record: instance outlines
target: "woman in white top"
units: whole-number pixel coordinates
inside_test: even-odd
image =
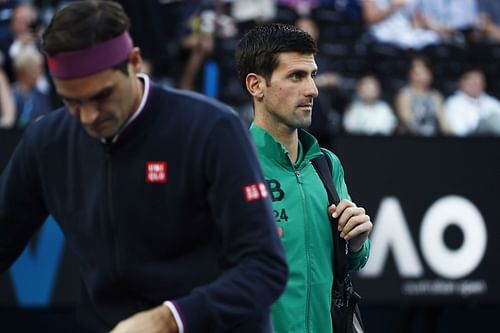
[[[358,82],[356,90],[356,95],[353,101],[348,107],[344,116],[343,121],[345,131],[352,134],[371,135],[389,135],[393,133],[397,125],[397,119],[389,105],[380,98],[380,84],[378,79],[372,75],[368,75],[361,78]]]

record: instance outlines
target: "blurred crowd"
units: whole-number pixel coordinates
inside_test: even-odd
[[[145,58],[144,71],[162,84],[209,94],[231,105],[250,123],[252,116],[250,99],[238,80],[234,66],[234,52],[238,39],[252,26],[267,22],[280,22],[296,25],[309,32],[317,41],[320,50],[316,58],[319,69],[316,81],[320,94],[314,105],[312,131],[322,141],[338,134],[372,135],[459,136],[500,135],[500,0],[200,0],[150,0],[146,1],[120,0],[131,19],[131,34]],[[0,0],[0,128],[23,128],[38,116],[60,106],[60,102],[46,73],[44,57],[39,50],[40,35],[55,11],[69,1],[45,0]]]

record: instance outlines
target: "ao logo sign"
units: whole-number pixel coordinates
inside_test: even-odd
[[[424,259],[430,268],[441,277],[451,279],[458,279],[466,276],[475,270],[480,263],[485,253],[487,242],[487,233],[485,223],[481,214],[472,202],[462,197],[456,196],[447,196],[438,200],[428,209],[423,218],[419,235],[420,247]],[[391,250],[400,276],[406,278],[415,278],[422,277],[424,270],[405,220],[404,215],[398,200],[393,197],[387,197],[382,200],[374,225],[373,233],[370,237],[372,246],[370,259],[364,269],[360,273],[360,277],[376,277],[381,275],[388,255]],[[463,241],[459,249],[451,249],[446,246],[443,236],[447,227],[453,225],[459,227],[463,235]]]

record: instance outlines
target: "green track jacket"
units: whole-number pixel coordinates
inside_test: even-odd
[[[327,212],[328,202],[326,190],[310,161],[322,154],[316,139],[304,130],[299,130],[299,155],[295,165],[290,161],[287,150],[268,133],[253,123],[250,130],[257,148],[258,156],[272,197],[274,213],[289,265],[289,279],[285,291],[272,308],[273,329],[277,333],[323,333],[332,332],[330,312],[331,296],[331,289],[333,278],[332,266],[333,242],[330,223]],[[327,152],[333,164],[335,185],[341,199],[350,199],[344,179],[343,169],[337,156]],[[349,254],[350,270],[360,270],[366,263],[369,253],[370,244],[367,240],[359,252]]]

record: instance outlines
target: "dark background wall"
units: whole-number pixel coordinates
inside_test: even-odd
[[[358,205],[365,207],[374,222],[371,258],[363,274],[353,275],[355,286],[363,298],[362,311],[368,332],[447,332],[494,331],[499,322],[500,300],[500,282],[497,266],[500,251],[498,243],[500,212],[497,207],[500,193],[500,138],[460,138],[364,137],[339,136],[328,145],[340,158],[345,170],[345,176],[351,195]],[[66,248],[62,237],[53,221],[49,221],[42,229],[9,272],[0,275],[0,323],[2,332],[86,332],[77,321],[74,306],[78,298],[79,281],[76,263]],[[3,168],[21,133],[16,131],[0,131],[0,170]],[[437,229],[431,229],[436,225],[442,225]]]

